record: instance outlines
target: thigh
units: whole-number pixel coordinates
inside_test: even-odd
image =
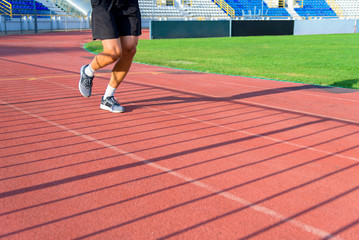
[[[120,38],[116,38],[114,39],[106,39],[102,40],[103,50],[104,53],[111,53],[117,55],[121,54],[122,50],[122,43]]]
[[[122,36],[124,37],[120,37],[121,45],[122,49],[125,50],[130,50],[136,48],[136,45],[137,47],[139,37],[137,36]]]

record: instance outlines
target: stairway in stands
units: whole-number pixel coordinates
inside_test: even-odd
[[[52,1],[44,0],[36,0],[46,6],[50,10],[53,15],[67,15],[66,11],[65,11],[58,6]]]

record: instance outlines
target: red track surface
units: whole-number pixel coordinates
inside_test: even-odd
[[[117,92],[117,97],[127,110],[125,114],[113,114],[99,109],[100,100],[108,81],[110,68],[98,72],[94,85],[93,97],[83,98],[77,90],[80,66],[89,62],[93,55],[83,50],[81,46],[92,38],[88,31],[0,37],[0,101],[1,107],[0,148],[0,236],[11,239],[60,239],[79,238],[118,239],[155,239],[159,238],[192,239],[359,239],[359,91],[320,87],[258,79],[191,72],[138,64],[134,64],[130,73]]]

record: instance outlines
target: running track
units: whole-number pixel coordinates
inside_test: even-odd
[[[0,120],[0,237],[11,239],[217,239],[359,239],[359,91],[345,89],[318,87],[300,84],[222,75],[208,74],[135,64],[116,95],[127,110],[124,114],[112,114],[99,109],[99,105],[109,77],[110,68],[99,71],[94,84],[93,97],[83,98],[77,90],[80,67],[94,56],[83,50],[82,45],[91,39],[90,32],[72,32],[0,37]]]

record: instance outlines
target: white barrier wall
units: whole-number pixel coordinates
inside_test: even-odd
[[[336,19],[331,20],[327,19],[321,20],[287,20],[294,22],[293,32],[289,34],[299,35],[322,34],[358,33],[359,33],[359,20],[349,19],[342,20]],[[62,17],[57,16],[52,18],[38,18],[38,30],[49,30],[47,31],[78,29],[90,29],[90,24],[89,19],[84,18]],[[14,31],[34,31],[34,18],[14,18],[9,21],[0,16],[0,32],[10,33]],[[147,28],[149,27],[150,20],[146,19],[142,19],[142,27]],[[257,22],[260,26],[261,21],[253,21],[254,25]],[[232,21],[231,24],[241,21]],[[272,20],[275,22],[278,20]]]
[[[52,18],[38,18],[37,23],[38,30],[50,30],[48,31],[57,30],[83,29],[90,29],[90,24],[88,19],[75,18],[69,17],[54,17]],[[14,18],[10,20],[7,20],[1,17],[0,18],[0,32],[25,31],[34,31],[35,27],[35,20],[32,18]]]
[[[294,25],[294,35],[301,35],[322,34],[332,34],[351,33],[355,33],[355,21],[357,20],[342,20],[335,19],[331,20],[295,20]],[[357,28],[356,31],[358,30]]]

